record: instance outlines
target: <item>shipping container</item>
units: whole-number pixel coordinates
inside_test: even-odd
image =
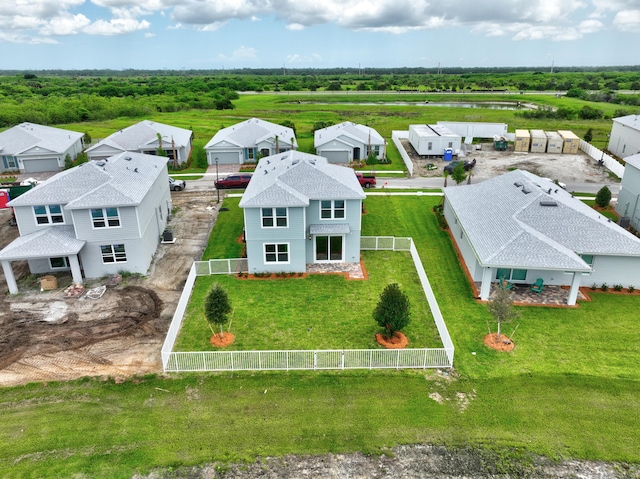
[[[530,145],[530,135],[528,130],[523,130],[517,129],[515,133],[515,145],[514,150],[517,152],[528,152]]]
[[[563,143],[562,137],[558,133],[554,131],[549,131],[545,132],[547,137],[547,153],[562,153]]]
[[[571,131],[565,130],[559,130],[558,133],[563,140],[563,146],[562,153],[576,154],[579,150],[580,140],[578,136]]]
[[[531,138],[531,152],[541,153],[545,153],[547,149],[547,136],[543,130],[530,130]]]

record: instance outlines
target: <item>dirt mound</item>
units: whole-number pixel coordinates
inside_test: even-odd
[[[162,302],[154,291],[136,286],[129,286],[121,289],[108,290],[102,298],[95,300],[62,299],[48,302],[42,301],[30,302],[29,298],[21,297],[14,301],[6,301],[9,309],[0,322],[3,334],[0,338],[0,370],[22,358],[27,351],[32,355],[47,355],[59,352],[79,349],[104,340],[137,334],[146,323],[158,317],[162,309]]]

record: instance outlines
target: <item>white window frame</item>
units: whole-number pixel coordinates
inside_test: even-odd
[[[428,149],[429,151],[433,149],[433,144],[432,142],[428,142]]]
[[[66,269],[70,268],[70,265],[69,260],[67,256],[62,256],[64,257],[50,257],[49,260],[50,269],[55,270],[59,270]],[[64,264],[63,266],[54,266],[52,262],[55,259],[62,259]]]
[[[270,207],[266,208],[260,208],[261,222],[261,228],[288,228],[289,221],[288,220],[288,214],[289,210],[285,207]],[[284,216],[278,214],[278,210],[284,210]],[[265,224],[265,220],[271,220],[272,224],[268,225]],[[278,219],[283,220],[284,218],[284,225],[278,223]],[[265,215],[265,212],[268,210],[272,211],[270,215]]]
[[[34,205],[33,209],[36,225],[65,224],[65,220],[62,208],[62,205],[56,204],[51,205]],[[58,214],[51,211],[51,207],[57,207],[61,210]],[[46,213],[37,213],[35,208],[44,208]],[[46,219],[46,221],[42,222],[38,221],[39,218]],[[54,221],[54,219],[60,217],[62,221]]]
[[[320,200],[320,220],[346,220],[346,200]],[[343,204],[342,208],[336,208],[336,201],[341,201]],[[336,211],[343,211],[343,217],[337,217],[336,215]],[[323,202],[330,202],[330,208],[323,207]],[[330,215],[329,217],[323,217],[323,212],[329,211]]]
[[[264,264],[290,264],[290,243],[263,243],[263,258]],[[272,261],[268,260],[268,255],[275,255],[275,260]],[[279,257],[283,254],[286,254],[286,260],[281,261]],[[267,251],[268,247],[274,247],[274,251]],[[280,247],[286,248],[286,251],[280,251]]]
[[[107,245],[100,245],[101,256],[103,264],[127,263],[126,249],[124,244],[109,244]],[[116,247],[121,247],[122,251],[116,251]],[[105,259],[111,259],[111,261],[105,261]],[[105,251],[106,247],[110,250]]]
[[[91,208],[89,211],[93,229],[114,228],[122,228],[121,222],[119,208],[112,208],[106,207],[104,208]],[[115,210],[117,216],[109,216],[107,213],[108,210]],[[94,217],[93,211],[101,211],[101,217]],[[117,221],[117,224],[109,224],[113,221]],[[102,222],[102,225],[98,224]]]

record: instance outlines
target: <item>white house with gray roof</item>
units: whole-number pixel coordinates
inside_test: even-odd
[[[327,158],[329,162],[336,163],[348,163],[353,161],[366,160],[371,152],[375,153],[377,159],[384,159],[386,155],[386,140],[374,129],[365,125],[358,124],[351,122],[342,122],[342,123],[314,131],[314,145],[317,155]]]
[[[615,155],[621,158],[625,158],[640,153],[640,115],[634,114],[613,119],[612,129],[610,134],[610,138],[608,146],[608,150]]]
[[[219,130],[204,147],[207,155],[208,164],[212,165],[216,164],[216,159],[218,164],[232,164],[255,163],[259,158],[277,154],[297,148],[297,143],[293,129],[263,120],[255,118],[251,118],[235,125]]]
[[[125,152],[104,160],[92,161],[57,174],[9,203],[14,209],[20,236],[0,251],[0,258],[10,293],[15,294],[18,290],[11,265],[12,261],[27,260],[32,274],[70,271],[75,282],[80,283],[86,278],[95,278],[124,271],[143,274],[147,271],[166,225],[171,206],[166,158],[131,152]]]
[[[244,211],[245,235],[249,273],[276,272],[305,272],[307,263],[359,263],[362,201],[365,195],[352,169],[328,163],[325,158],[296,151],[292,151],[261,158],[239,205]]]
[[[30,123],[22,123],[0,133],[0,172],[18,170],[22,173],[32,173],[54,171],[62,170],[67,154],[72,161],[83,151],[83,134],[78,132]]]
[[[165,151],[167,156],[171,161],[175,160],[179,164],[186,162],[190,156],[192,148],[193,131],[148,120],[144,120],[112,134],[86,150],[89,160],[101,160],[126,151],[143,153],[149,155],[156,155],[160,148]]]
[[[640,154],[636,154],[625,158],[626,162],[615,209],[617,213],[621,216],[621,220],[626,220],[635,230],[640,230]]]
[[[491,283],[504,278],[516,284],[531,284],[541,277],[545,284],[570,286],[568,305],[575,305],[579,286],[606,283],[611,286],[615,284],[640,286],[640,240],[613,222],[553,183],[524,171],[516,170],[477,184],[445,188],[444,214],[472,280],[481,283],[479,299],[488,300]]]

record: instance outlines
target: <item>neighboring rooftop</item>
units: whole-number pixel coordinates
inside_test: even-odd
[[[410,125],[410,129],[411,129],[418,134],[423,137],[435,137],[433,136],[441,137],[439,136],[448,137],[460,137],[457,135],[444,125],[432,124],[417,124],[415,125]]]
[[[87,150],[88,153],[102,145],[107,145],[116,149],[126,151],[136,151],[148,148],[148,145],[157,143],[159,133],[162,139],[163,149],[169,149],[172,143],[179,147],[188,145],[193,133],[189,130],[160,123],[147,120],[144,120],[138,123],[121,130],[109,136]]]
[[[59,153],[65,151],[82,137],[82,133],[46,126],[25,122],[4,131],[0,133],[0,154],[16,156],[35,147],[39,147],[43,150]]]
[[[630,165],[638,169],[640,169],[640,153],[627,157],[624,158],[625,163]]]
[[[625,116],[622,117],[614,118],[613,121],[634,129],[640,131],[640,115],[634,114]]]
[[[447,188],[444,191],[463,229],[467,234],[479,260],[485,266],[533,267],[543,269],[591,270],[579,255],[606,254],[640,256],[640,240],[552,182],[522,170],[515,170],[500,176],[472,185]]]
[[[330,126],[322,129],[316,130],[314,136],[314,145],[319,145],[324,144],[337,138],[343,135],[353,138],[362,143],[367,144],[381,145],[385,143],[384,138],[374,129],[365,125],[355,123],[346,121],[339,124]]]
[[[246,148],[253,147],[260,142],[272,139],[274,142],[276,135],[281,142],[290,144],[293,137],[293,145],[297,146],[293,129],[280,125],[256,118],[252,118],[229,127],[219,130],[204,148],[212,147],[223,141],[227,141],[239,147]]]
[[[329,163],[324,157],[292,150],[287,152],[263,158],[259,161],[252,178],[240,202],[240,207],[281,206],[307,206],[310,199],[364,199],[365,195],[353,169]]]
[[[110,206],[138,206],[161,172],[166,168],[167,158],[133,152],[124,152],[103,160],[90,161],[59,173],[8,203],[11,206],[58,204],[66,205],[64,209],[75,209]]]

